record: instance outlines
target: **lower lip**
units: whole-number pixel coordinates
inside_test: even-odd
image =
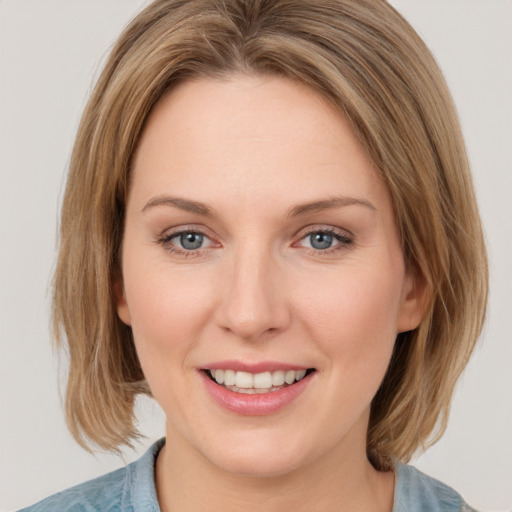
[[[277,412],[295,400],[299,395],[303,393],[309,384],[315,372],[313,372],[294,384],[284,387],[280,390],[266,393],[251,394],[237,393],[217,384],[208,377],[204,371],[198,371],[201,377],[207,390],[215,402],[223,408],[235,413],[248,416],[261,416],[271,414]]]

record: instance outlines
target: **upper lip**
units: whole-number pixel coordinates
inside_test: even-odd
[[[212,362],[202,367],[203,370],[216,369],[226,369],[256,374],[256,373],[271,372],[281,370],[287,371],[288,370],[306,370],[312,367],[298,364],[285,363],[274,361],[264,361],[252,363],[234,360],[224,360],[222,361],[218,361]]]

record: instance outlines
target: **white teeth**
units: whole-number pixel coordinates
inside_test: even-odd
[[[302,379],[305,375],[306,374],[306,370],[302,369],[304,370],[300,370],[296,371],[295,380],[298,381]]]
[[[272,385],[275,386],[281,386],[284,384],[285,380],[285,375],[284,371],[279,370],[272,373]]]
[[[272,387],[272,376],[270,372],[265,372],[263,373],[259,373],[254,375],[253,378],[253,386],[250,387],[259,388],[268,388],[268,389]]]
[[[285,377],[285,381],[287,384],[291,384],[296,381],[295,380],[296,372],[292,370],[290,370],[286,372]]]
[[[306,369],[285,371],[279,370],[272,372],[265,372],[254,374],[240,371],[216,369],[211,369],[210,374],[217,383],[229,387],[236,387],[238,392],[245,392],[242,390],[269,390],[274,391],[276,387],[280,387],[286,384],[290,385],[297,381],[300,381],[306,374]]]
[[[242,372],[238,371],[240,372],[236,372],[235,379],[235,386],[239,388],[250,388],[254,387],[253,384],[253,378],[252,374],[246,372]]]
[[[224,384],[227,386],[231,386],[235,385],[235,372],[232,370],[225,370],[224,373]]]
[[[215,375],[214,377],[217,382],[217,383],[222,384],[224,383],[224,378],[225,378],[224,374],[224,370],[220,369],[216,369],[218,370],[213,370],[215,371]]]

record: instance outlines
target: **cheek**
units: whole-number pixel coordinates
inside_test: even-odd
[[[396,321],[400,300],[400,288],[396,284],[401,282],[393,276],[380,276],[368,271],[361,273],[353,271],[343,279],[322,287],[322,291],[314,294],[309,292],[308,300],[303,302],[304,320],[309,336],[324,355],[325,380],[331,384],[324,388],[324,400],[318,402],[319,413],[332,419],[333,428],[337,433],[348,429],[369,410],[371,403],[386,373],[392,354],[396,337]]]
[[[125,291],[136,348],[144,372],[148,381],[165,376],[168,372],[169,365],[183,367],[186,363],[186,358],[193,348],[210,314],[212,302],[212,288],[203,281],[201,286],[197,285],[201,281],[198,270],[194,276],[189,272],[175,268],[171,270],[165,263],[158,262],[148,265],[141,271],[136,260],[127,260],[125,266]]]
[[[370,267],[359,269],[353,268],[339,276],[324,281],[322,286],[303,294],[302,310],[306,312],[307,318],[306,324],[311,331],[311,335],[322,349],[342,371],[346,375],[350,374],[356,379],[367,374],[364,370],[371,370],[380,374],[386,371],[397,334],[397,319],[401,298],[401,270],[399,265],[397,271],[384,273]]]

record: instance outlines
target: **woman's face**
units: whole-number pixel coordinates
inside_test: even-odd
[[[183,83],[160,101],[149,118],[134,159],[132,181],[127,208],[122,257],[122,281],[118,287],[118,314],[131,327],[141,364],[154,396],[166,413],[168,442],[196,459],[231,472],[255,475],[278,475],[330,457],[364,458],[370,404],[386,372],[397,333],[417,327],[421,314],[413,276],[406,271],[388,193],[346,120],[313,91],[281,77],[235,76],[224,80],[200,79]]]

